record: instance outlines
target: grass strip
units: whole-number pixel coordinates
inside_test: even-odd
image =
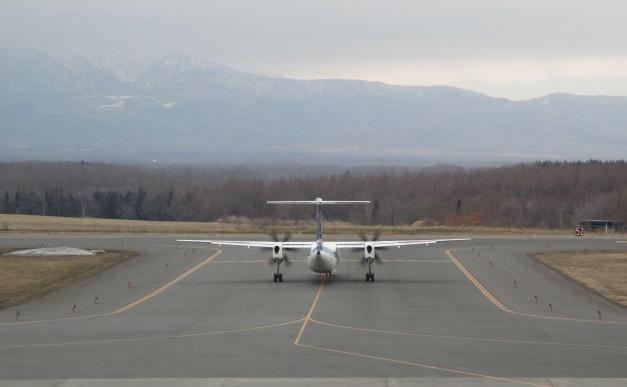
[[[627,251],[617,250],[583,250],[579,251],[566,251],[542,252],[531,254],[532,257],[611,300],[621,304],[627,307]]]
[[[316,235],[315,219],[299,221],[265,219],[247,220],[237,220],[233,222],[178,222],[121,220],[86,218],[71,218],[25,215],[14,215],[0,214],[0,235],[92,235],[136,235],[149,234],[184,235],[249,234],[268,235],[272,232],[308,235]],[[474,236],[483,235],[497,236],[573,235],[569,230],[475,227],[460,227],[408,225],[390,226],[370,226],[331,221],[326,221],[324,225],[327,235],[349,235],[356,236],[363,232],[367,234],[373,234],[377,231],[387,235],[411,235],[421,238],[436,235]]]
[[[44,295],[99,273],[136,256],[135,252],[121,251],[109,251],[90,256],[8,256],[0,255],[0,309],[4,309]],[[0,249],[0,254],[11,251],[10,249]]]

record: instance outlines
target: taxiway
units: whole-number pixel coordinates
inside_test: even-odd
[[[624,249],[626,245],[609,238],[513,238],[483,239],[395,249],[381,253],[386,262],[375,266],[376,282],[367,283],[358,253],[345,254],[336,274],[327,282],[308,270],[295,251],[289,255],[294,264],[283,268],[284,283],[274,283],[265,253],[252,249],[176,243],[174,237],[45,237],[45,245],[138,251],[139,256],[125,264],[25,304],[0,311],[0,386],[50,386],[93,385],[229,385],[314,385],[322,378],[330,384],[378,386],[389,385],[610,385],[627,385],[627,310],[529,258],[526,253],[545,250]],[[2,237],[0,247],[39,247],[42,238]]]

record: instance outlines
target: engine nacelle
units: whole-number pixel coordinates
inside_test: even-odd
[[[273,246],[272,254],[272,258],[275,259],[283,259],[284,257],[284,249],[282,244],[280,243],[278,243]]]
[[[364,258],[367,259],[375,259],[375,249],[374,245],[370,244],[371,243],[366,243],[364,247]]]

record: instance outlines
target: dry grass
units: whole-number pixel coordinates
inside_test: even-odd
[[[86,278],[133,258],[137,253],[122,251],[110,251],[91,256],[67,256],[45,257],[4,256],[0,255],[0,310],[28,301]],[[0,250],[0,254],[11,251],[10,249]]]
[[[621,304],[627,306],[627,251],[613,250],[583,250],[581,251],[542,252],[531,255],[536,259],[608,298]]]
[[[53,235],[136,234],[199,235],[224,234],[268,234],[274,230],[280,233],[298,233],[315,236],[315,221],[277,221],[269,219],[257,220],[228,219],[224,222],[168,222],[121,220],[86,218],[71,218],[0,214],[0,234],[42,234]],[[325,232],[331,235],[359,235],[360,231],[372,235],[377,229],[385,235],[415,235],[419,236],[448,235],[487,235],[516,236],[547,235],[570,235],[571,231],[557,230],[543,230],[511,228],[465,227],[430,226],[413,225],[409,226],[364,226],[338,222],[325,222]]]
[[[121,220],[86,218],[71,218],[23,215],[12,215],[0,214],[0,233],[56,234],[54,235],[68,234],[196,234],[202,233],[207,234],[221,232],[236,232],[239,225],[231,224],[196,222],[166,222]]]

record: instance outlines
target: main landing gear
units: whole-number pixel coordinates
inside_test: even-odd
[[[291,234],[286,234],[281,240],[277,234],[275,230],[271,235],[274,244],[271,248],[272,252],[271,258],[269,262],[270,264],[274,263],[276,266],[276,272],[274,275],[274,282],[283,282],[283,277],[280,271],[280,267],[282,263],[284,263],[289,266],[290,262],[285,251],[289,249],[284,247],[284,243],[289,241]]]
[[[276,265],[277,271],[278,272],[274,273],[274,282],[283,282],[283,276],[281,272],[280,271],[280,266],[283,261],[283,258],[275,258],[274,261]]]
[[[374,259],[372,258],[365,258],[366,262],[368,265],[368,273],[366,273],[366,282],[374,282],[374,272],[373,274],[371,268],[374,261]]]

